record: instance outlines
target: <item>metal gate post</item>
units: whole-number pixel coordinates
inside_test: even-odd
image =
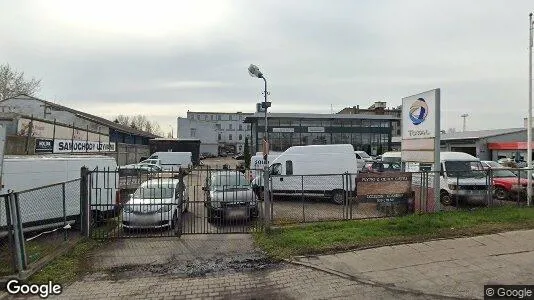
[[[183,203],[185,197],[184,196],[185,189],[183,188],[185,187],[184,178],[185,173],[183,169],[181,168],[180,167],[178,176],[179,180],[179,185],[178,185],[181,191],[180,190],[179,197],[179,205],[177,217],[177,224],[175,224],[175,232],[176,236],[181,237],[181,236],[183,232],[183,220],[182,216],[183,206],[188,204]]]
[[[24,270],[23,261],[22,245],[20,227],[19,225],[20,221],[19,215],[17,215],[16,202],[15,194],[11,190],[8,196],[9,202],[10,214],[10,218],[12,222],[13,228],[13,232],[15,247],[15,257],[16,263],[15,267],[17,272],[20,274]]]
[[[25,269],[27,269],[27,259],[25,247],[25,242],[22,223],[20,208],[19,201],[19,195],[20,194],[16,193],[14,195],[16,215],[17,215],[17,222],[16,224],[18,228],[18,232],[20,236],[20,241],[21,255],[23,267]]]
[[[268,191],[270,191],[269,186],[270,182],[269,177],[269,168],[267,162],[264,168],[264,213],[266,217],[267,218],[264,218],[265,222],[265,226],[264,230],[267,231],[271,230],[270,229],[271,223],[271,202],[270,195],[273,194]]]
[[[88,180],[89,172],[87,167],[81,167],[80,190],[80,226],[81,234],[86,237],[89,237],[90,233],[90,204],[88,200]]]

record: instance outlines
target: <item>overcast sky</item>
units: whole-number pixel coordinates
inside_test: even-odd
[[[383,0],[355,1],[351,0],[209,1],[194,0],[184,1],[56,1],[0,0],[0,61],[43,80],[42,98],[109,118],[119,114],[145,114],[160,123],[163,130],[176,129],[176,116],[185,116],[187,110],[218,111],[253,111],[256,103],[262,99],[263,82],[248,75],[247,68],[250,63],[258,64],[268,80],[273,112],[297,112],[330,113],[331,104],[336,112],[347,106],[367,107],[375,101],[386,101],[388,106],[400,105],[402,97],[439,87],[442,95],[442,128],[462,127],[461,113],[468,113],[467,129],[521,127],[528,108],[528,13],[534,10],[534,1],[481,0],[475,1]]]

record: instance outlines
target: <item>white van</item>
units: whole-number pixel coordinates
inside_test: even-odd
[[[140,162],[143,163],[157,164],[165,171],[177,171],[181,168],[191,170],[193,165],[191,152],[154,152],[147,160]]]
[[[251,157],[251,159],[249,169],[249,174],[248,178],[250,182],[251,181],[254,180],[257,176],[261,176],[263,170],[265,166],[265,162],[262,154],[258,155],[255,155]],[[268,165],[282,153],[277,153],[275,154],[269,154],[267,158],[267,165]]]
[[[399,151],[389,151],[391,152],[386,152],[382,154],[381,159],[381,161],[386,162],[395,162],[400,164],[401,162],[401,152]]]
[[[271,193],[274,195],[298,195],[330,197],[336,204],[343,204],[344,200],[344,194],[347,192],[355,192],[356,185],[355,181],[359,170],[357,164],[353,146],[349,144],[339,144],[335,145],[324,145],[292,146],[270,163],[271,185]],[[258,176],[253,185],[259,187],[258,192],[261,191],[263,184]]]
[[[373,160],[374,159],[370,156],[364,151],[354,151],[356,158],[357,162],[358,170],[362,170],[366,163],[368,162],[372,162]]]
[[[34,155],[30,156],[5,156],[3,169],[1,194],[6,194],[11,190],[18,192],[37,189],[33,191],[20,193],[19,198],[20,211],[24,229],[38,229],[52,227],[59,224],[63,224],[63,212],[62,187],[58,185],[51,187],[44,187],[73,180],[77,180],[65,184],[65,195],[67,217],[69,224],[79,220],[80,210],[80,185],[81,169],[84,165],[91,171],[97,168],[99,172],[92,174],[88,183],[89,187],[89,200],[98,201],[98,207],[95,206],[96,214],[102,216],[114,211],[118,208],[119,200],[118,177],[114,173],[117,167],[116,161],[113,157],[97,155]],[[7,226],[5,208],[3,202],[0,206],[0,227]]]
[[[470,202],[481,202],[487,199],[488,193],[488,189],[491,188],[491,183],[488,178],[483,166],[479,159],[466,153],[458,152],[440,152],[441,169],[440,180],[440,202],[444,205],[451,205],[459,201]],[[421,178],[420,174],[413,174],[414,183],[421,181]],[[432,177],[429,173],[428,184],[423,184],[430,187],[432,186]],[[420,165],[418,170],[421,170],[426,166]]]

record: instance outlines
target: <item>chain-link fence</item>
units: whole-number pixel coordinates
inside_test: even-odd
[[[429,213],[437,211],[469,210],[485,207],[495,207],[509,205],[526,205],[529,170],[501,168],[497,169],[465,168],[454,169],[450,165],[448,170],[439,172],[433,171],[407,172],[383,172],[370,175],[368,173],[327,175],[299,175],[269,176],[269,194],[271,198],[271,215],[274,224],[300,223],[317,221],[361,219],[399,216],[412,213]],[[438,189],[434,188],[437,183]],[[534,173],[532,169],[530,176]]]
[[[0,198],[0,277],[12,274],[16,271],[15,257],[14,255],[15,253],[13,237],[10,233],[12,229],[9,210],[8,195],[2,195]]]
[[[73,241],[80,236],[78,231],[80,219],[80,179],[69,181],[18,192],[2,195],[2,205],[0,205],[0,226],[1,230],[0,243],[2,250],[1,260],[4,267],[0,268],[0,272],[4,274],[19,272],[30,267],[42,259],[46,258],[67,246],[69,241]],[[10,251],[4,251],[4,248]]]

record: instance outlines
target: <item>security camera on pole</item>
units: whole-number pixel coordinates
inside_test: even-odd
[[[269,174],[268,173],[269,168],[268,161],[269,146],[268,137],[268,128],[267,109],[271,106],[271,102],[267,101],[268,92],[267,89],[267,82],[265,77],[256,65],[251,64],[248,68],[249,75],[253,77],[260,78],[264,80],[264,101],[262,104],[262,108],[264,112],[265,118],[264,136],[262,144],[263,148],[264,166],[264,208],[266,227],[270,226],[270,219],[271,215],[270,208],[271,207],[269,193],[268,189],[269,185],[268,178]]]

